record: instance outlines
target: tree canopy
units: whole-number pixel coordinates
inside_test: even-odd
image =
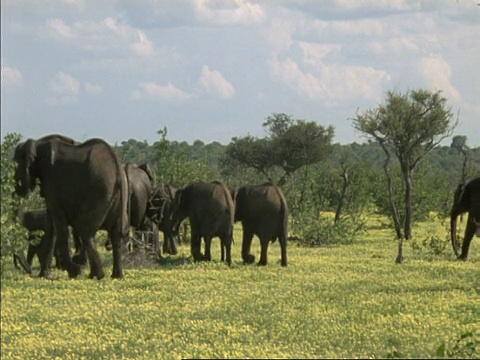
[[[244,165],[255,169],[266,176],[271,182],[272,180],[268,170],[275,167],[280,168],[283,172],[278,183],[282,184],[287,177],[303,166],[309,165],[325,160],[332,151],[332,141],[334,134],[334,129],[330,126],[326,128],[314,122],[299,119],[295,120],[290,116],[283,114],[273,114],[267,118],[263,125],[266,129],[267,134],[265,138],[258,139],[249,135],[245,137],[233,138],[231,143],[227,147],[226,152],[227,156]]]

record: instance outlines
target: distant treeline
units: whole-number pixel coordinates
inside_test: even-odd
[[[185,162],[200,163],[208,167],[211,174],[220,179],[226,181],[230,180],[230,171],[229,161],[226,151],[228,146],[215,142],[207,144],[197,139],[192,143],[173,141],[168,141],[168,151],[170,156],[173,154]],[[461,179],[464,160],[462,153],[450,146],[440,146],[435,148],[425,157],[420,166],[423,171],[438,175],[453,188],[457,186]],[[367,168],[372,173],[382,170],[386,156],[377,142],[369,141],[364,143],[334,144],[333,151],[326,162],[334,163],[338,157],[339,152],[351,164],[357,163]],[[123,163],[147,163],[153,166],[160,164],[161,160],[165,153],[161,151],[161,141],[149,144],[145,141],[140,141],[133,139],[114,144],[114,148]],[[468,177],[480,175],[480,147],[468,149],[466,163]],[[260,175],[258,181],[266,181]]]

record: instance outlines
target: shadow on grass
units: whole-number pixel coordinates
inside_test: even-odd
[[[182,266],[193,263],[193,260],[191,256],[188,257],[184,256],[160,256],[152,253],[132,252],[133,253],[123,254],[123,265],[125,269],[160,269],[167,268],[169,269]]]
[[[156,260],[156,264],[166,268],[172,268],[182,266],[189,264],[191,264],[194,262],[192,256],[184,257],[186,256],[158,256]]]

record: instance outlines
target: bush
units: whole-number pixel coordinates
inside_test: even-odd
[[[359,233],[365,231],[365,224],[360,218],[356,218],[348,215],[341,218],[340,222],[334,223],[332,216],[326,216],[316,217],[309,214],[305,214],[295,218],[292,222],[292,232],[298,236],[300,244],[306,246],[321,246],[344,245],[353,244]]]

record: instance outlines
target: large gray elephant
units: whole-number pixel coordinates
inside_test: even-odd
[[[129,163],[122,166],[128,178],[128,206],[129,224],[133,231],[137,240],[140,241],[145,234],[145,241],[154,238],[155,233],[158,231],[156,224],[147,219],[147,211],[150,203],[149,202],[153,192],[153,176],[150,167],[146,163],[139,165]],[[86,264],[86,252],[84,248],[81,248],[74,257],[75,262],[82,265]],[[106,244],[107,249],[111,248],[110,238],[108,236]],[[136,246],[135,241],[133,246]]]
[[[254,255],[250,254],[251,243],[254,235],[259,236],[261,247],[261,256],[258,265],[267,265],[267,255],[269,243],[274,241],[278,238],[281,250],[281,266],[287,266],[287,242],[288,220],[288,209],[286,200],[284,195],[279,187],[269,183],[267,184],[252,186],[245,186],[238,189],[235,198],[236,207],[235,212],[235,221],[241,221],[243,231],[242,254],[242,258],[245,263],[253,263],[255,259]]]
[[[223,183],[219,182],[200,182],[191,184],[182,189],[177,190],[175,197],[172,224],[173,233],[178,235],[178,230],[181,222],[188,217],[191,229],[191,252],[195,261],[204,260],[211,260],[211,241],[213,237],[220,237],[222,250],[225,249],[225,259],[228,265],[231,265],[231,247],[233,235],[234,211],[234,206],[232,198],[229,191]],[[201,240],[203,236],[205,243],[205,255],[201,254]]]
[[[158,224],[158,230],[162,231],[163,235],[163,243],[162,250],[164,254],[176,255],[178,252],[174,234],[173,235],[172,228],[173,202],[175,197],[176,190],[173,186],[166,184],[168,185],[160,185],[155,189],[150,201],[150,205],[148,217],[154,223]]]
[[[468,256],[469,248],[472,239],[475,233],[480,237],[480,177],[477,177],[459,185],[454,194],[454,199],[450,214],[450,226],[452,245],[455,253],[458,258],[462,260],[467,260]],[[457,217],[466,212],[468,212],[468,217],[463,241],[461,254],[459,254],[456,234],[457,232]]]
[[[128,183],[126,175],[111,146],[101,139],[90,139],[81,144],[75,145],[64,142],[57,134],[36,140],[30,139],[17,145],[14,155],[14,160],[17,164],[15,172],[16,193],[23,198],[35,188],[37,178],[40,183],[40,194],[46,201],[48,213],[51,217],[54,229],[54,237],[46,242],[45,253],[40,259],[41,267],[39,276],[48,277],[54,248],[57,246],[63,265],[70,277],[77,277],[81,271],[80,265],[71,260],[68,239],[70,225],[85,249],[90,263],[90,278],[104,278],[104,272],[102,263],[93,243],[96,231],[102,229],[107,231],[112,242],[113,254],[112,278],[123,278],[121,259],[121,245],[123,238],[128,237],[128,217],[127,213]]]

